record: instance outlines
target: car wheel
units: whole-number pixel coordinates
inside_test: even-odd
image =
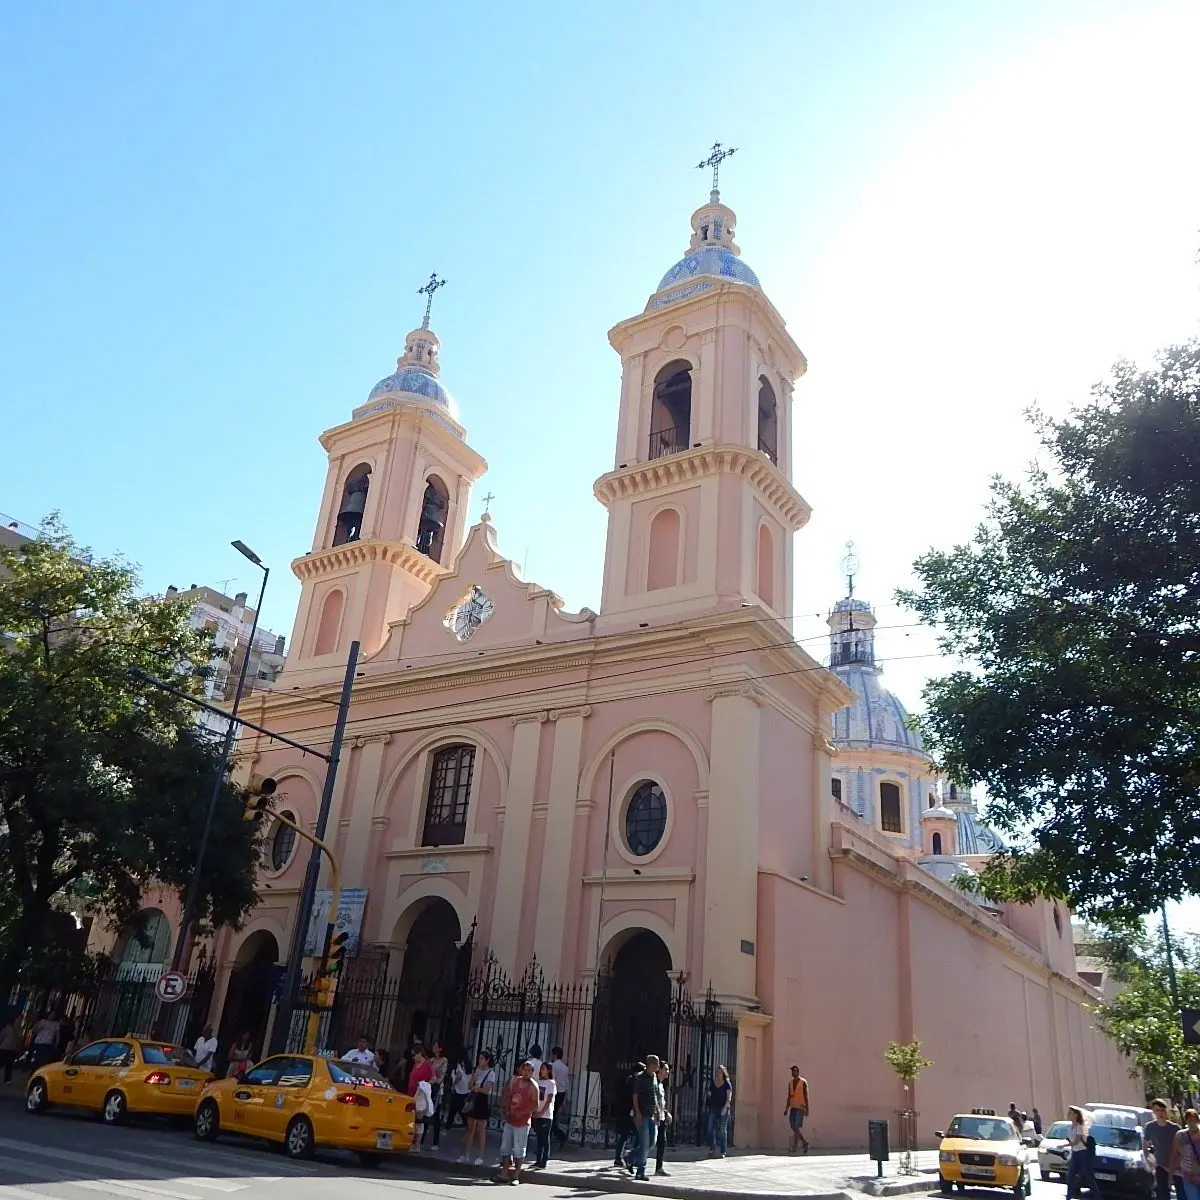
[[[210,1100],[201,1103],[194,1116],[193,1129],[195,1137],[199,1140],[209,1142],[216,1141],[219,1133],[219,1111],[216,1103]]]
[[[117,1090],[112,1090],[105,1096],[101,1113],[103,1122],[109,1125],[115,1125],[123,1123],[127,1116],[127,1103],[124,1094]]]
[[[310,1158],[315,1150],[313,1128],[305,1117],[297,1117],[287,1127],[283,1148],[285,1153],[289,1158],[300,1159]]]
[[[955,1185],[959,1192],[965,1192],[966,1186],[964,1182],[957,1182]]]
[[[952,1195],[953,1189],[953,1184],[943,1176],[939,1176],[940,1188],[941,1195],[946,1196]]]
[[[44,1113],[48,1107],[48,1095],[45,1081],[41,1078],[36,1078],[28,1085],[26,1097],[26,1112],[37,1114]]]
[[[363,1167],[372,1169],[381,1167],[383,1155],[377,1153],[365,1151],[361,1151],[357,1154]]]

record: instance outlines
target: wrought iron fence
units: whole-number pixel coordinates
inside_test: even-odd
[[[622,1118],[622,1084],[650,1052],[672,1064],[667,1103],[675,1118],[667,1134],[672,1143],[702,1143],[708,1086],[718,1063],[736,1072],[737,1019],[711,996],[691,997],[685,977],[631,980],[604,970],[593,980],[564,984],[547,980],[535,961],[513,981],[490,954],[472,968],[469,940],[435,978],[415,981],[393,973],[388,955],[355,959],[340,980],[332,1010],[318,1013],[318,1044],[330,1053],[344,1053],[362,1035],[384,1053],[388,1071],[399,1071],[406,1051],[415,1043],[441,1042],[451,1063],[461,1061],[472,1067],[481,1051],[490,1053],[498,1076],[497,1092],[526,1057],[550,1058],[552,1048],[560,1047],[571,1076],[568,1098],[560,1119],[570,1139],[579,1144],[610,1144]],[[313,1010],[307,984],[290,1032],[289,1049],[300,1049]]]

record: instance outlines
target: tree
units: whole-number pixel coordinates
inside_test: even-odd
[[[62,963],[64,920],[75,907],[122,926],[136,916],[144,890],[155,882],[181,891],[190,881],[220,749],[195,723],[195,711],[187,702],[137,682],[130,668],[197,687],[209,671],[212,637],[189,627],[187,610],[177,603],[136,595],[137,575],[119,560],[91,560],[52,516],[39,539],[0,554],[0,822],[0,985],[18,977],[68,976],[81,965]],[[216,924],[239,924],[255,902],[254,877],[258,859],[258,823],[244,823],[239,789],[227,782],[219,798],[199,891],[198,914]]]
[[[1180,1018],[1172,1002],[1166,951],[1161,935],[1150,937],[1141,929],[1133,932],[1094,931],[1086,948],[1106,964],[1118,992],[1093,1010],[1098,1024],[1130,1060],[1130,1076],[1144,1079],[1147,1097],[1164,1096],[1178,1106],[1200,1088],[1200,1050],[1184,1042]],[[1194,939],[1184,939],[1174,946],[1178,995],[1182,1007],[1200,1008],[1200,959]]]
[[[1048,459],[1019,485],[994,479],[986,518],[968,544],[928,553],[914,564],[921,586],[899,596],[938,631],[941,648],[967,665],[926,685],[921,728],[939,765],[955,780],[985,783],[990,799],[986,816],[1012,844],[981,873],[984,891],[995,900],[1029,900],[1038,894],[1064,896],[1086,913],[1120,906],[1133,915],[1154,911],[1164,900],[1200,890],[1200,825],[1190,818],[1200,780],[1200,463],[1200,340],[1164,351],[1152,372],[1121,362],[1087,402],[1059,422],[1032,414]]]

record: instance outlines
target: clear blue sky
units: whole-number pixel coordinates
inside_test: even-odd
[[[835,3],[412,4],[356,3],[10,4],[0,33],[0,214],[5,244],[0,307],[0,511],[32,524],[57,507],[81,542],[140,563],[148,590],[199,582],[253,589],[257,579],[227,543],[241,537],[274,569],[265,623],[290,635],[297,590],[287,563],[309,548],[325,470],[317,434],[345,419],[393,364],[422,309],[415,289],[435,269],[450,281],[434,303],[445,381],[458,399],[471,442],[492,464],[485,482],[503,548],[573,607],[598,604],[605,521],[590,484],[611,466],[619,371],[605,331],[636,311],[686,245],[688,215],[707,195],[697,162],[717,138],[740,149],[722,179],[745,255],[811,361],[796,398],[796,482],[816,512],[796,541],[798,635],[820,654],[824,612],[840,593],[841,543],[854,537],[862,555],[861,593],[877,602],[890,681],[911,706],[935,663],[929,641],[890,600],[916,554],[969,533],[993,470],[1015,475],[1033,451],[1020,414],[1033,401],[1060,410],[1121,355],[1141,356],[1196,329],[1199,80],[1191,57],[1200,35],[1195,4],[1055,0]]]

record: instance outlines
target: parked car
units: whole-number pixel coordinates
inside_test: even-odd
[[[1038,1161],[1041,1180],[1048,1180],[1057,1175],[1065,1179],[1068,1161],[1071,1151],[1068,1140],[1069,1121],[1057,1121],[1050,1125],[1045,1131],[1038,1149]]]
[[[1017,1200],[1025,1200],[1031,1194],[1032,1182],[1028,1166],[1029,1152],[1016,1127],[1006,1116],[999,1116],[989,1111],[955,1115],[944,1132],[934,1132],[939,1139],[939,1177],[941,1195],[950,1196],[956,1186],[960,1192],[969,1187],[1001,1188],[1011,1191]]]
[[[1143,1128],[1150,1121],[1154,1119],[1153,1112],[1148,1108],[1104,1102],[1089,1102],[1082,1107],[1093,1115],[1093,1120],[1101,1113],[1126,1114],[1132,1118],[1133,1123]],[[1121,1124],[1116,1119],[1106,1122],[1112,1124]]]
[[[1093,1167],[1097,1185],[1102,1195],[1117,1194],[1151,1200],[1155,1191],[1155,1178],[1145,1161],[1142,1149],[1144,1133],[1131,1112],[1112,1112],[1099,1109],[1094,1110],[1090,1132],[1095,1141],[1095,1156]]]

